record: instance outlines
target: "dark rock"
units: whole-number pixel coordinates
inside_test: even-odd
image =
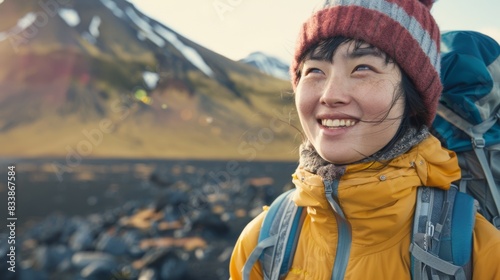
[[[184,278],[182,277],[186,274],[187,270],[187,264],[186,262],[175,255],[170,255],[168,258],[164,259],[164,260],[160,267],[160,276],[162,280],[179,280]]]
[[[150,175],[149,180],[151,182],[155,185],[161,187],[168,187],[172,186],[175,182],[176,181],[171,179],[173,179],[171,175],[166,172],[157,169]]]
[[[124,242],[125,242],[127,246],[135,246],[140,244],[141,239],[145,238],[146,236],[138,230],[132,229],[128,229],[130,230],[126,230],[122,235],[122,238]]]
[[[68,244],[71,238],[71,237],[76,231],[81,223],[84,223],[78,218],[71,218],[69,219],[68,219],[62,230],[59,240],[60,243],[64,244]]]
[[[110,266],[116,267],[117,266],[117,262],[114,256],[111,255],[106,253],[98,252],[78,252],[73,255],[71,260],[73,265],[76,269],[80,270],[86,267],[92,263],[94,262],[105,263],[109,265]]]
[[[182,213],[181,208],[169,205],[163,210],[164,214],[163,221],[170,222],[178,221],[183,219],[183,214],[185,214],[186,213]]]
[[[134,214],[141,208],[141,204],[137,201],[129,201],[125,203],[122,208],[124,217],[125,216],[130,216]]]
[[[159,194],[152,205],[152,209],[153,208],[155,212],[159,212],[160,211],[165,207],[167,206],[169,202],[167,197],[166,194]]]
[[[206,211],[200,211],[196,212],[191,222],[191,230],[197,232],[201,233],[202,235],[209,234],[213,234],[216,236],[223,236],[227,234],[230,230],[230,229],[227,223],[223,221],[219,215]]]
[[[250,203],[258,197],[258,188],[252,185],[242,186],[241,190],[234,200],[234,204],[241,207],[244,207]]]
[[[163,280],[158,277],[160,277],[158,272],[154,269],[150,268],[147,268],[140,271],[139,279],[144,280]]]
[[[151,278],[144,278],[147,279],[175,280],[182,279],[186,275],[187,271],[187,262],[182,258],[180,253],[176,251],[169,248],[159,248],[148,251],[142,259],[143,262],[147,268],[152,269],[145,272],[140,273],[151,274]]]
[[[132,265],[123,265],[121,268],[117,269],[117,274],[116,274],[114,279],[116,280],[121,279],[139,279],[139,275],[140,271],[136,270]]]
[[[186,192],[178,191],[173,191],[167,194],[169,204],[174,207],[179,207],[179,205],[185,204],[189,203],[189,196]]]
[[[96,250],[97,250],[117,256],[123,255],[127,253],[128,250],[127,245],[124,240],[120,237],[118,236],[114,236],[107,233],[102,233],[99,237],[96,244]]]
[[[29,235],[32,238],[43,244],[52,244],[60,242],[60,237],[67,223],[66,218],[60,215],[55,215],[55,214],[48,217],[37,226],[32,229]]]
[[[102,226],[105,228],[107,228],[115,225],[117,222],[120,216],[115,212],[111,210],[109,210],[102,214]]]
[[[67,247],[63,245],[55,245],[51,246],[41,246],[35,249],[33,256],[34,261],[38,267],[46,271],[62,271],[67,270],[70,266],[70,262],[73,252]]]
[[[91,230],[88,226],[84,225],[82,225],[74,232],[69,241],[69,246],[72,250],[77,251],[83,251],[92,249],[93,245],[94,238],[93,234]]]
[[[83,279],[95,280],[108,279],[112,279],[114,274],[116,273],[115,269],[117,268],[116,264],[109,262],[101,262],[96,260],[87,265],[86,267],[81,270],[80,275]]]
[[[279,194],[277,190],[272,186],[265,186],[263,187],[264,195],[264,199],[265,205],[270,205]]]
[[[16,279],[21,280],[49,280],[49,275],[46,271],[40,270],[36,270],[32,268],[21,268],[19,272],[19,277]],[[1,278],[4,279],[9,279],[7,278]]]
[[[104,228],[105,222],[105,221],[102,215],[98,214],[92,214],[87,217],[87,220],[89,224],[89,227],[92,231],[99,232]]]

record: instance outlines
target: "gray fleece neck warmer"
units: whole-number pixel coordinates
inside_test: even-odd
[[[300,166],[310,172],[321,176],[325,180],[331,180],[338,179],[345,173],[345,165],[336,165],[327,161],[320,156],[309,141],[307,141],[300,146]],[[380,151],[358,162],[368,162],[376,160],[379,161],[385,161],[393,159],[407,152],[413,147],[428,137],[429,133],[428,129],[426,127],[419,131],[413,128],[409,129],[406,134],[397,141],[391,150],[384,152]]]

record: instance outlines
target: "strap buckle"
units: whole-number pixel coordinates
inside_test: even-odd
[[[492,221],[493,225],[498,229],[500,230],[500,216],[497,216],[493,218]]]
[[[484,139],[485,138],[479,137],[475,137],[471,139],[471,142],[474,148],[483,149],[485,147],[486,143]]]

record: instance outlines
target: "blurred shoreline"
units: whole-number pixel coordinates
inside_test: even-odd
[[[141,192],[155,185],[154,178],[173,184],[188,178],[193,188],[200,187],[202,183],[210,182],[218,185],[238,181],[241,185],[246,180],[258,177],[272,177],[275,188],[281,188],[291,181],[291,175],[297,166],[297,162],[281,161],[251,161],[188,159],[125,159],[111,158],[107,159],[91,158],[85,159],[73,165],[67,163],[65,158],[5,158],[0,160],[0,166],[2,170],[7,170],[7,165],[15,165],[17,172],[17,209],[19,224],[23,225],[33,220],[39,220],[53,213],[63,213],[69,215],[85,215],[119,206],[128,200],[134,199],[141,200]],[[0,199],[4,200],[6,188],[3,182],[0,182]],[[1,213],[0,218],[6,218],[6,213]]]
[[[268,205],[284,190],[292,187],[291,175],[297,166],[297,162],[275,162],[207,160],[88,159],[73,165],[64,165],[65,159],[1,159],[0,166],[6,177],[9,164],[14,164],[16,172],[16,257],[19,273],[18,278],[3,278],[14,274],[2,274],[8,271],[1,266],[0,279],[62,279],[170,279],[228,279],[229,258],[236,240],[246,224],[262,211],[262,206]],[[0,260],[5,261],[6,253],[10,250],[5,241],[9,234],[9,228],[0,230]],[[0,201],[7,201],[6,179],[0,185]],[[7,220],[7,211],[0,211],[0,218]]]

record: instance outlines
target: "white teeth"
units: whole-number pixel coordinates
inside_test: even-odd
[[[328,127],[348,127],[352,126],[356,124],[356,122],[352,120],[338,119],[325,119],[321,120],[322,125]]]

